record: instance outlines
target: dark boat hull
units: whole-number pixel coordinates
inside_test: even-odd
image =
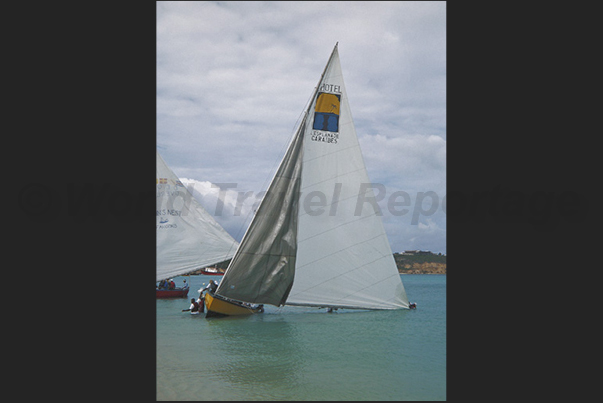
[[[168,290],[160,289],[156,289],[156,298],[164,299],[165,298],[186,298],[188,294],[189,288],[175,288],[177,289]]]

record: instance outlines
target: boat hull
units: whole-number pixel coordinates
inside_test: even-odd
[[[225,274],[222,272],[211,272],[202,270],[201,272],[200,270],[200,274],[207,275],[218,275],[222,276]]]
[[[189,289],[187,288],[181,289],[183,288],[175,288],[177,289],[168,290],[156,289],[156,298],[164,299],[165,298],[186,298],[188,294]]]
[[[204,299],[206,308],[206,317],[242,316],[263,312],[263,308],[254,309],[246,307],[239,303],[233,301],[231,302],[207,292]]]

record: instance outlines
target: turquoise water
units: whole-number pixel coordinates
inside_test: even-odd
[[[201,275],[186,277],[191,286],[188,299],[157,300],[157,400],[446,400],[446,275],[401,275],[410,300],[418,304],[416,310],[378,311],[340,310],[328,315],[325,309],[298,307],[266,307],[266,313],[244,317],[209,318],[180,311],[189,307],[191,298],[199,296],[197,290],[209,280],[221,277]],[[179,277],[174,280],[180,286],[183,278]]]

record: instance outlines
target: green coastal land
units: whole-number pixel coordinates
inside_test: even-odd
[[[399,274],[446,274],[446,255],[437,254],[427,251],[405,251],[405,252],[393,254]]]
[[[399,273],[404,274],[446,274],[446,255],[439,254],[435,254],[429,251],[405,251],[401,253],[397,252],[393,254],[396,265]],[[214,266],[220,271],[225,271],[230,261],[228,260],[223,262],[219,263]],[[196,271],[189,274],[200,274],[201,269]]]

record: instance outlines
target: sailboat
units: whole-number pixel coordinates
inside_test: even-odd
[[[214,219],[197,201],[157,152],[156,161],[156,235],[157,239],[156,248],[156,282],[161,282],[232,258],[237,248],[238,244]],[[175,287],[171,289],[156,286],[156,298],[163,298],[186,297],[188,293],[188,287]]]
[[[355,130],[345,88],[336,44],[293,137],[272,181],[218,287],[214,290],[208,289],[205,295],[206,317],[219,316],[247,315],[262,311],[263,304],[278,306],[282,305],[375,310],[409,309],[409,302],[394,260],[370,183]],[[261,304],[258,308],[249,304]]]
[[[201,268],[200,274],[209,275],[218,275],[220,276],[224,274],[225,273],[216,267],[207,267],[202,269]]]

